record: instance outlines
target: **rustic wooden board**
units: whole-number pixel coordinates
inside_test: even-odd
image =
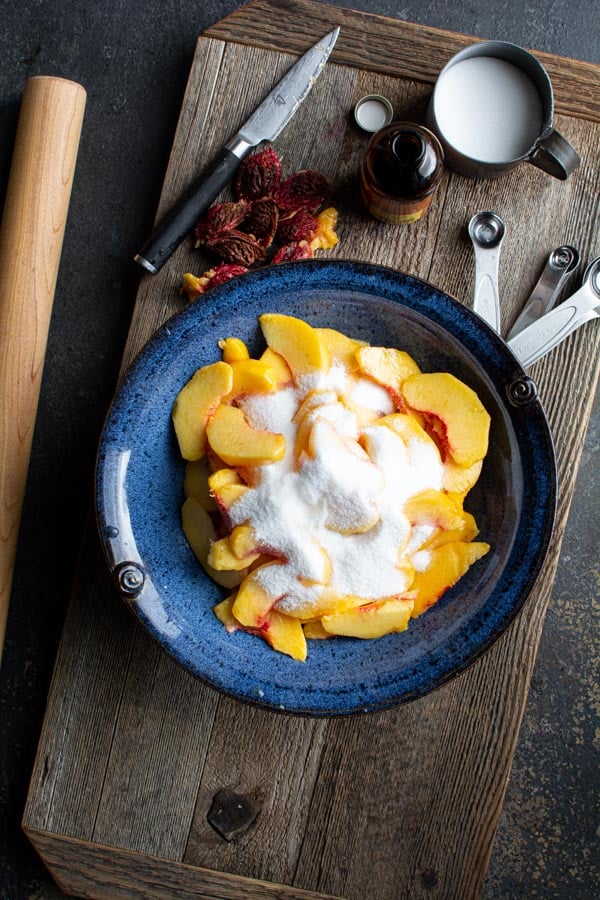
[[[295,718],[262,711],[222,697],[185,673],[140,629],[116,595],[100,553],[93,525],[88,528],[55,670],[23,824],[34,845],[65,891],[92,897],[280,896],[408,897],[477,897],[485,876],[556,567],[597,377],[600,330],[591,322],[532,370],[547,410],[556,443],[560,483],[558,523],[544,570],[522,613],[492,650],[466,673],[424,699],[389,712],[335,720]],[[527,165],[496,182],[475,182],[447,173],[434,205],[423,222],[402,230],[368,220],[357,204],[355,179],[367,139],[352,124],[349,112],[360,95],[377,91],[391,98],[398,117],[421,117],[436,71],[469,38],[298,0],[255,0],[199,38],[161,198],[159,216],[233,132],[300,52],[336,23],[344,27],[339,43],[318,84],[276,145],[288,171],[311,165],[334,178],[342,241],[330,256],[382,263],[427,279],[469,305],[475,268],[464,224],[477,209],[495,208],[508,223],[500,271],[503,321],[507,329],[534,284],[549,249],[562,243],[576,243],[585,259],[599,254],[600,68],[544,56],[561,102],[557,125],[583,155],[582,168],[564,184]],[[183,304],[177,293],[182,271],[203,271],[207,262],[185,244],[157,276],[142,278],[124,360],[125,367],[153,332]],[[260,810],[254,824],[235,840],[227,843],[206,821],[214,795],[224,787],[250,799]],[[392,42],[394,54],[381,52]]]

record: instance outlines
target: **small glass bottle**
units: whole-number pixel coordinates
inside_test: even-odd
[[[361,176],[361,194],[364,204],[371,215],[385,222],[393,224],[404,224],[418,221],[426,212],[436,191],[443,172],[443,150],[436,136],[423,126],[408,122],[393,122],[372,136],[362,163]]]

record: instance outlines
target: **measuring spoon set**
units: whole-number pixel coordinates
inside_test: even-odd
[[[550,253],[537,283],[507,336],[507,343],[524,368],[528,368],[545,355],[585,322],[600,316],[600,257],[593,260],[586,268],[580,288],[557,306],[557,300],[579,267],[580,255],[572,245],[562,245]],[[500,333],[500,308],[498,284],[498,268],[500,249],[507,229],[500,216],[489,210],[474,215],[467,226],[475,256],[475,282],[473,308],[494,330]]]

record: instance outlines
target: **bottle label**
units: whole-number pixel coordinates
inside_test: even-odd
[[[399,225],[413,223],[422,218],[431,203],[432,195],[417,201],[410,201],[389,197],[384,197],[368,190],[363,184],[363,199],[368,210],[371,215],[386,223]]]

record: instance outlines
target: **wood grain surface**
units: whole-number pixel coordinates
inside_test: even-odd
[[[590,322],[532,370],[547,411],[556,444],[560,486],[557,528],[543,571],[521,614],[495,646],[466,672],[429,696],[391,711],[353,718],[318,720],[271,713],[222,697],[181,670],[137,625],[115,593],[92,526],[88,529],[58,658],[23,823],[27,834],[67,891],[93,897],[118,896],[228,897],[325,895],[352,898],[467,898],[479,896],[489,859],[556,567],[598,372],[599,329]],[[580,110],[557,116],[557,126],[582,154],[582,168],[564,184],[526,164],[497,182],[475,182],[448,172],[426,219],[403,230],[367,218],[357,202],[357,172],[367,139],[350,121],[354,101],[367,92],[388,95],[399,117],[421,117],[431,88],[428,79],[386,70],[378,41],[384,37],[411,52],[401,65],[426,58],[432,46],[450,48],[463,38],[308,3],[256,0],[199,39],[161,199],[159,217],[234,131],[301,51],[342,15],[361,32],[360,42],[342,44],[342,57],[327,65],[314,90],[276,144],[288,170],[317,167],[335,179],[334,203],[340,212],[340,244],[328,256],[386,264],[428,280],[470,306],[475,268],[465,226],[474,211],[492,207],[508,224],[500,266],[503,327],[507,330],[536,281],[548,251],[562,243],[576,243],[584,259],[598,254],[600,127]],[[209,262],[186,242],[157,276],[142,278],[124,360],[124,368],[158,326],[183,306],[177,290],[183,271],[202,272]],[[254,823],[227,841],[206,820],[216,793],[224,789],[249,799],[259,811]],[[140,895],[139,870],[148,873]]]

